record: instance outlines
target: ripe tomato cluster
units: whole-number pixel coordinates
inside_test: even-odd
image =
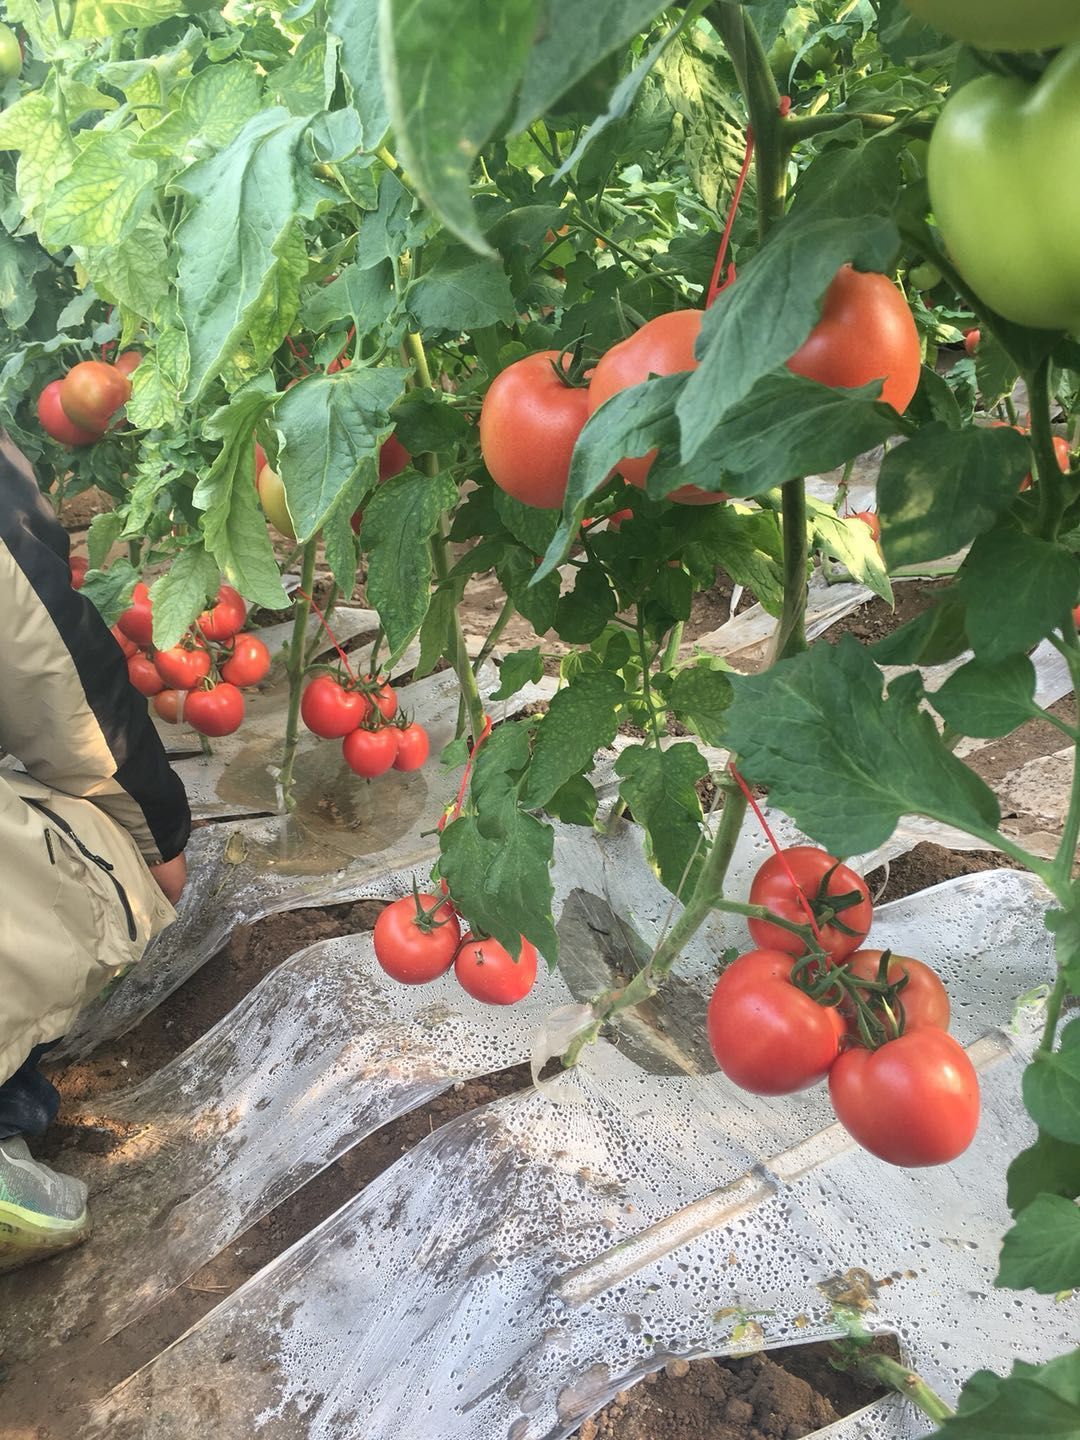
[[[423,726],[398,715],[397,694],[385,679],[368,675],[359,680],[348,677],[341,679],[327,673],[316,676],[305,687],[301,701],[301,716],[308,729],[323,739],[343,739],[343,758],[355,773],[366,779],[373,779],[393,769],[408,772],[420,770],[430,754],[430,739]]]
[[[130,680],[140,693],[152,699],[156,714],[173,725],[184,721],[209,738],[235,733],[244,719],[245,705],[242,690],[258,684],[268,675],[272,661],[265,643],[253,634],[240,632],[248,614],[244,600],[232,586],[222,584],[212,605],[202,612],[182,640],[168,649],[154,649],[152,605],[147,587],[140,582],[134,589],[131,605],[119,618],[112,632],[126,655]]]
[[[375,957],[385,973],[404,984],[422,984],[435,980],[453,967],[457,982],[474,998],[486,1004],[507,1005],[521,1000],[533,989],[538,967],[536,947],[522,937],[520,955],[515,959],[499,942],[474,932],[463,922],[452,902],[429,894],[415,893],[390,903],[379,916],[374,929]]]
[[[484,462],[495,484],[522,502],[544,510],[562,508],[574,446],[588,418],[615,394],[658,376],[696,370],[695,347],[704,317],[703,310],[689,309],[660,314],[606,352],[591,371],[555,351],[541,351],[513,363],[495,377],[485,397],[480,414],[480,441]],[[851,388],[883,380],[882,400],[902,413],[911,402],[919,382],[922,349],[915,323],[902,292],[883,274],[858,272],[847,264],[839,270],[824,298],[821,320],[787,364],[793,372],[832,387]],[[632,485],[644,490],[656,452],[623,459],[617,468]],[[671,492],[668,499],[684,505],[716,504],[727,498],[723,493],[685,484]]]
[[[809,845],[783,851],[763,864],[751,885],[750,904],[765,907],[782,925],[756,915],[747,922],[757,948],[738,957],[721,975],[708,1005],[707,1026],[710,1045],[720,1069],[738,1086],[758,1094],[788,1094],[826,1079],[836,1117],[860,1145],[888,1163],[910,1167],[947,1163],[963,1152],[976,1134],[980,1105],[977,1075],[965,1051],[948,1033],[951,1006],[937,973],[918,960],[860,947],[872,923],[872,903],[862,878],[827,853]],[[815,944],[807,938],[816,927]]]
[[[37,405],[38,418],[45,432],[62,445],[73,448],[91,445],[102,438],[114,416],[129,400],[131,393],[130,376],[142,360],[141,352],[129,351],[119,356],[114,365],[100,359],[79,362],[62,378],[50,382],[39,395]]]

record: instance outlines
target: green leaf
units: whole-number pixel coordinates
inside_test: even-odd
[[[691,665],[676,674],[667,699],[669,706],[681,720],[691,725],[706,744],[720,747],[724,742],[723,730],[724,718],[734,696],[730,677],[723,671],[700,665]]]
[[[859,269],[884,271],[892,261],[900,242],[893,222],[874,215],[849,219],[817,219],[783,224],[741,271],[738,284],[723,291],[705,315],[697,348],[700,365],[689,376],[676,407],[682,425],[682,459],[691,460],[721,420],[748,395],[761,378],[782,366],[798,350],[820,318],[822,300],[840,265],[850,260]]]
[[[267,76],[266,97],[268,103],[282,105],[296,116],[311,116],[327,109],[332,100],[336,81],[336,47],[328,47],[326,35],[310,30],[302,39],[287,61]]]
[[[1015,1214],[1025,1209],[1040,1194],[1058,1195],[1070,1200],[1080,1196],[1080,1145],[1072,1145],[1041,1133],[1036,1142],[1013,1159],[1007,1170],[1009,1208]]]
[[[951,555],[994,524],[999,515],[1011,507],[1023,477],[1030,467],[1030,448],[1023,438],[1009,428],[995,429],[975,427],[957,431],[940,422],[932,423],[907,442],[890,450],[882,464],[876,491],[883,524],[883,548],[890,566],[922,562]]]
[[[547,802],[545,808],[550,815],[567,824],[591,827],[595,821],[598,805],[598,798],[594,788],[585,775],[574,775]]]
[[[403,391],[406,372],[394,366],[364,367],[357,365],[331,375],[314,374],[288,389],[276,402],[272,421],[282,440],[277,466],[285,485],[289,509],[299,539],[306,540],[319,529],[344,487],[356,476],[364,460],[376,464],[380,447],[392,426],[390,410]]]
[[[105,562],[112,547],[116,542],[125,526],[122,515],[116,511],[109,511],[97,515],[91,520],[87,536],[87,544],[88,560],[90,569],[99,569]]]
[[[462,246],[450,249],[440,259],[439,264],[410,285],[404,300],[423,334],[470,331],[501,322],[509,325],[515,318],[516,310],[509,280],[500,263],[474,254]]]
[[[464,735],[450,742],[442,751],[440,757],[440,765],[446,768],[453,768],[460,765],[464,765],[468,759],[470,751],[468,740]]]
[[[433,593],[429,608],[421,626],[419,637],[420,654],[413,672],[414,679],[419,679],[430,673],[442,658],[451,654],[452,637],[456,608],[462,597],[465,583],[463,579],[458,585],[442,584]]]
[[[523,799],[528,806],[540,808],[574,775],[591,767],[597,750],[611,744],[618,727],[618,709],[626,697],[623,683],[616,674],[606,671],[582,673],[553,697],[548,710],[539,723]]]
[[[1073,1145],[1080,1145],[1080,1019],[1074,1019],[1062,1030],[1057,1049],[1050,1053],[1038,1051],[1023,1075],[1023,1097],[1026,1108],[1041,1130],[1055,1138]]]
[[[979,658],[990,663],[1030,649],[1062,621],[1080,593],[1080,560],[1064,547],[1009,528],[999,528],[977,539],[958,576],[955,593],[967,606],[965,624],[971,646]]]
[[[368,555],[367,599],[378,611],[392,654],[400,655],[423,621],[429,607],[432,572],[430,541],[444,512],[452,507],[457,498],[457,488],[447,476],[430,477],[409,470],[378,487],[365,509],[360,540]]]
[[[836,217],[892,214],[900,181],[899,158],[909,139],[901,129],[853,145],[832,144],[804,171],[795,190],[791,213],[803,219],[810,213]]]
[[[1029,1288],[1040,1294],[1053,1294],[1080,1286],[1080,1209],[1072,1200],[1056,1195],[1040,1194],[1021,1212],[1012,1228],[1004,1236],[996,1285],[1013,1289]]]
[[[197,542],[184,548],[173,561],[169,569],[150,586],[150,595],[153,605],[153,635],[155,647],[166,650],[177,644],[187,629],[218,589],[220,576],[216,559],[206,551],[202,543]]]
[[[617,610],[616,598],[604,573],[596,568],[586,568],[578,571],[573,589],[560,597],[556,609],[555,628],[561,639],[571,644],[587,644],[599,637]]]
[[[187,169],[173,184],[190,198],[187,212],[176,233],[179,254],[177,283],[181,310],[190,338],[191,370],[187,399],[196,399],[246,335],[252,317],[275,293],[279,283],[278,269],[283,263],[295,265],[295,221],[299,215],[313,215],[319,200],[335,194],[301,177],[297,151],[309,121],[275,107],[255,115],[220,153]]]
[[[384,137],[389,125],[389,118],[380,70],[378,0],[330,0],[327,21],[328,32],[340,38],[341,50],[340,65],[351,101],[360,118],[365,148],[373,151]]]
[[[748,588],[770,614],[779,615],[783,601],[782,556],[782,537],[777,516],[771,512],[752,510],[733,503],[710,508],[696,520],[694,544],[687,552],[688,563],[699,548],[711,562],[723,568],[733,581]]]
[[[502,662],[500,669],[500,683],[498,689],[490,697],[492,701],[500,701],[508,699],[526,685],[538,683],[543,675],[543,659],[539,646],[534,648],[508,654]]]
[[[770,787],[770,799],[833,854],[850,855],[873,849],[888,840],[902,815],[919,813],[984,837],[996,827],[1001,816],[993,792],[945,748],[930,716],[921,710],[918,676],[895,680],[884,698],[882,674],[855,639],[845,634],[837,647],[818,645],[758,676],[732,676],[735,694],[724,736],[748,778]]]
[[[74,12],[71,23],[71,34],[77,39],[107,37],[131,29],[147,29],[172,18],[183,9],[177,0],[74,0]]]
[[[1009,1376],[1002,1378],[990,1371],[978,1371],[967,1382],[960,1397],[956,1416],[943,1421],[938,1434],[942,1440],[1031,1440],[1035,1435],[1047,1440],[1074,1440],[1080,1432],[1080,1352],[1079,1348],[1039,1366],[1016,1361]]]
[[[496,568],[496,573],[507,594],[512,598],[517,609],[538,635],[543,635],[554,628],[559,608],[561,584],[558,573],[551,573],[538,585],[532,583],[536,572],[532,556],[525,549],[513,548]]]
[[[446,880],[458,908],[469,923],[495,937],[513,956],[519,954],[521,935],[533,942],[548,961],[553,962],[559,953],[552,913],[553,891],[550,871],[553,855],[554,836],[552,828],[517,808],[511,797],[506,796],[479,816],[464,815],[446,827],[441,838],[440,872]]]
[[[893,591],[880,551],[869,527],[863,521],[854,517],[840,518],[830,506],[807,497],[807,511],[814,543],[818,548],[844,565],[854,580],[865,585],[891,605],[893,601]]]
[[[494,493],[494,507],[498,518],[515,539],[535,554],[543,554],[549,545],[558,526],[558,513],[525,504],[496,486]]]
[[[132,376],[132,395],[126,408],[128,417],[133,425],[148,430],[169,428],[179,423],[181,418],[180,394],[187,371],[187,349],[186,336],[183,331],[166,330],[159,336],[155,350],[148,353]],[[173,377],[179,375],[179,384]]]
[[[16,150],[20,152],[16,175],[16,187],[23,212],[35,227],[39,226],[42,211],[52,196],[56,182],[69,171],[77,153],[68,128],[58,113],[55,96],[51,88],[31,92],[0,113],[0,150]]]
[[[499,6],[465,9],[448,25],[444,0],[380,0],[380,41],[384,90],[400,158],[423,200],[456,235],[481,254],[492,253],[474,214],[469,186],[471,170],[481,150],[505,118],[514,97],[537,25],[539,0],[501,0]]]
[[[85,146],[77,154],[68,173],[55,182],[39,226],[43,243],[52,250],[70,246],[118,246],[133,230],[146,206],[151,202],[158,169],[152,162],[138,159],[133,153],[129,132],[94,132]]]
[[[116,561],[105,571],[88,571],[79,594],[92,602],[108,625],[114,624],[120,615],[129,605],[133,587],[139,578],[138,574],[126,559]]]
[[[680,33],[676,42],[659,60],[656,71],[665,96],[682,121],[684,141],[683,153],[694,187],[710,210],[720,210],[725,192],[730,192],[742,161],[745,145],[745,130],[725,83],[721,48],[698,28]]]
[[[301,314],[304,326],[318,332],[325,330],[341,320],[351,319],[363,334],[374,332],[391,314],[397,303],[392,267],[388,261],[384,260],[365,268],[354,264],[344,268],[338,278],[308,298],[302,307]]]
[[[964,624],[965,608],[953,598],[951,588],[941,600],[882,640],[868,647],[875,661],[883,665],[936,665],[954,659],[968,648]]]
[[[350,521],[358,501],[367,487],[363,472],[359,477],[341,491],[337,502],[331,507],[322,531],[326,562],[341,594],[350,597],[355,587],[358,561],[358,543]]]
[[[1034,701],[1036,681],[1034,666],[1028,656],[1020,653],[994,665],[978,659],[969,662],[953,673],[940,688],[929,696],[931,703],[948,725],[963,735],[984,738],[996,738],[1006,735],[1039,712]]]
[[[472,429],[465,417],[437,392],[426,388],[417,388],[407,392],[394,411],[395,434],[404,447],[414,456],[426,453],[444,453],[454,451],[462,442],[471,437]]]
[[[99,249],[80,249],[79,257],[101,297],[132,311],[144,320],[152,320],[169,291],[168,264],[165,231],[156,217],[146,215],[125,239],[115,246]]]
[[[1018,368],[1011,356],[1003,349],[989,330],[980,331],[980,340],[974,356],[977,382],[987,412],[1004,396],[1011,395],[1018,376]]]
[[[252,63],[233,58],[228,63],[208,66],[192,77],[174,99],[173,107],[162,120],[146,129],[133,147],[134,155],[179,160],[188,154],[188,148],[195,139],[218,150],[228,145],[262,106],[258,76]]]
[[[620,794],[646,832],[646,854],[661,880],[673,894],[689,894],[704,858],[701,803],[694,785],[710,772],[704,758],[693,743],[679,743],[662,750],[638,745],[628,748],[619,756],[615,767],[622,780]]]
[[[1080,910],[1072,909],[1065,911],[1050,908],[1045,915],[1046,928],[1055,936],[1055,955],[1059,969],[1065,977],[1070,993],[1074,995],[1080,994]]]

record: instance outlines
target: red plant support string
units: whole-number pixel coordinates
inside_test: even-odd
[[[721,277],[733,227],[753,158],[755,143],[752,127],[747,127],[744,160],[733,192],[730,206],[706,297],[705,308],[709,308],[721,292],[737,279],[734,263],[728,269],[726,277],[721,284]],[[780,115],[786,118],[792,107],[791,97],[785,95],[780,98]]]
[[[356,677],[350,666],[347,656],[341,647],[336,636],[313,598],[299,588],[296,593],[308,601],[326,632],[331,640],[351,679],[355,682]]]
[[[307,357],[306,347],[298,347],[291,336],[286,336],[286,342],[289,348],[305,376],[311,373],[309,369],[304,362]],[[303,349],[304,353],[300,353]]]
[[[819,928],[810,903],[787,861],[784,853],[746,782],[737,769],[734,762],[730,762],[728,768],[753,811],[761,827],[795,890],[799,902],[805,913],[812,931],[821,948],[825,949]]]
[[[455,803],[448,815],[446,823],[451,823],[460,816],[476,755],[493,728],[490,716],[485,715],[484,725],[479,736],[472,747],[467,761],[463,777]]]

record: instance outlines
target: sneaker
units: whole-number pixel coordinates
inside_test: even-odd
[[[91,1228],[87,1205],[87,1187],[82,1180],[57,1173],[33,1159],[23,1138],[15,1137],[0,1141],[0,1271],[12,1270],[78,1244],[87,1238]]]

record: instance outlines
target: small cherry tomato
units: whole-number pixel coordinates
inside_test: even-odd
[[[758,949],[739,956],[720,977],[709,1003],[707,1017],[708,1040],[719,1067],[737,1086],[757,1094],[786,1094],[806,1088],[823,1079],[836,1059],[846,1027],[835,1007],[821,1005],[791,981],[793,955],[776,950]]]
[[[208,651],[202,645],[188,646],[182,644],[155,652],[153,663],[166,687],[191,691],[209,674],[211,667],[211,658]]]
[[[301,716],[307,728],[320,737],[329,739],[340,738],[355,730],[371,712],[371,705],[361,691],[347,689],[330,676],[321,675],[309,682],[304,691],[301,702]]]
[[[462,987],[476,1000],[493,1005],[515,1004],[529,994],[536,981],[538,964],[536,948],[522,936],[520,954],[516,959],[498,942],[489,938],[479,939],[468,932],[463,939],[454,964],[455,976]]]
[[[633,513],[632,509],[622,509],[613,513],[608,519],[608,525],[611,530],[617,532],[619,531],[623,522],[633,518]]]
[[[355,729],[343,739],[343,755],[348,766],[362,778],[371,779],[387,772],[393,765],[397,754],[398,732],[395,727],[386,726],[377,730]]]
[[[143,695],[147,697],[155,696],[165,688],[165,683],[152,661],[140,652],[128,657],[127,662],[129,677],[134,687]]]
[[[460,939],[460,926],[457,914],[451,904],[430,894],[417,894],[393,901],[380,914],[374,927],[373,940],[376,959],[384,971],[399,982],[407,984],[427,983],[446,973],[454,962]]]
[[[812,908],[826,954],[836,962],[857,950],[869,931],[873,910],[866,885],[859,875],[817,846],[795,846],[769,858],[758,871],[750,888],[750,904],[763,906],[788,921],[804,925],[809,923],[799,896],[800,889]],[[748,920],[749,931],[758,948],[782,951],[795,957],[806,954],[808,947],[799,936],[768,921],[756,918]]]
[[[264,642],[255,635],[245,634],[236,637],[226,659],[219,665],[222,679],[241,688],[246,688],[260,683],[267,675],[271,667],[271,655]]]
[[[414,721],[398,730],[398,751],[393,767],[399,771],[408,772],[419,770],[429,757],[430,749],[429,737],[425,729]]]
[[[214,605],[199,615],[196,624],[204,636],[209,640],[221,643],[231,640],[238,632],[244,623],[247,613],[246,603],[237,591],[227,584],[221,584]]]
[[[380,449],[378,461],[379,481],[383,482],[403,472],[411,462],[412,455],[397,438],[395,434],[391,434],[383,443]]]
[[[854,513],[853,518],[862,522],[868,527],[875,542],[879,542],[881,534],[880,518],[877,512],[868,510]]]
[[[188,724],[201,733],[210,737],[221,737],[235,732],[243,722],[245,707],[244,699],[240,689],[226,682],[214,685],[209,688],[193,690],[188,693],[184,706],[184,717]]]

